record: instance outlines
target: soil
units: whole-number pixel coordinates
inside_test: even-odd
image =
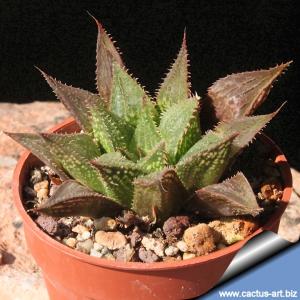
[[[258,141],[241,155],[239,161],[232,166],[227,173],[226,177],[231,176],[240,170],[245,174],[257,196],[257,203],[265,210],[257,218],[249,216],[224,217],[217,219],[208,219],[201,215],[183,211],[177,216],[173,216],[166,220],[160,227],[149,222],[148,218],[137,216],[133,211],[125,210],[115,218],[103,217],[99,219],[95,219],[84,217],[70,217],[56,218],[42,214],[32,213],[32,209],[50,197],[61,182],[60,178],[47,166],[38,167],[32,170],[28,183],[24,188],[25,205],[34,220],[46,233],[67,246],[96,257],[122,261],[151,262],[187,259],[206,254],[228,246],[245,238],[265,222],[277,206],[282,196],[282,184],[280,180],[280,172],[270,155],[269,150]]]

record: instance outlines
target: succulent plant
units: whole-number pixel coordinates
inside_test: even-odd
[[[96,74],[97,94],[67,85],[40,71],[58,98],[71,113],[82,130],[73,134],[53,133],[6,133],[12,138],[27,148],[60,176],[63,182],[52,196],[36,208],[37,211],[54,216],[65,216],[76,215],[96,217],[117,215],[124,208],[131,209],[141,216],[148,216],[152,222],[162,221],[172,215],[176,215],[182,208],[200,211],[204,214],[218,216],[250,215],[255,216],[261,212],[249,182],[241,172],[223,182],[219,182],[224,173],[240,153],[278,112],[265,115],[250,116],[265,99],[274,81],[287,67],[289,63],[281,64],[269,69],[235,74],[220,79],[209,88],[205,100],[213,106],[218,123],[215,127],[205,132],[201,131],[199,112],[202,101],[198,95],[191,92],[188,57],[185,32],[179,53],[153,99],[126,69],[119,53],[113,42],[100,23],[96,20],[98,30],[96,57]]]

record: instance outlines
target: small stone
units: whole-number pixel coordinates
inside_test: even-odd
[[[183,254],[182,260],[183,258],[183,260],[195,258],[196,256],[194,253],[186,252],[184,253]]]
[[[31,177],[30,176],[30,181],[35,185],[37,183],[42,181],[42,174],[40,170],[36,169],[32,170],[30,175]]]
[[[177,216],[175,217],[171,217],[164,222],[163,226],[163,230],[166,236],[169,237],[181,237],[185,229],[189,227],[190,224],[189,219],[187,216]]]
[[[178,249],[182,252],[187,252],[188,248],[186,243],[183,241],[178,241],[176,245]]]
[[[93,248],[90,250],[90,256],[99,257],[100,258],[104,256],[102,255],[101,252],[98,251]]]
[[[150,250],[146,250],[145,248],[141,247],[140,246],[138,253],[139,259],[146,263],[150,263],[155,262],[159,260],[159,258],[154,252]]]
[[[216,249],[216,243],[219,239],[219,234],[216,232],[206,224],[205,223],[201,223],[197,225],[189,228],[185,230],[183,237],[183,239],[186,243],[188,248],[188,251],[196,254],[200,256],[200,255],[204,255],[209,253]]]
[[[84,224],[86,227],[91,228],[92,227],[94,223],[92,219],[88,219]]]
[[[76,226],[72,228],[72,231],[79,234],[84,234],[82,233],[86,232],[90,230],[86,227],[80,224],[76,225]]]
[[[140,243],[142,239],[142,237],[140,233],[136,231],[133,231],[129,237],[130,239],[130,243],[132,247],[136,247],[138,243]]]
[[[147,249],[145,250],[151,250],[155,252],[155,254],[161,257],[165,256],[164,255],[164,244],[160,240],[152,238],[147,237],[143,237],[142,242],[141,240],[142,245]]]
[[[76,249],[84,253],[89,254],[93,246],[93,241],[91,239],[87,239],[87,240],[80,242],[79,241],[76,245]]]
[[[44,200],[48,199],[48,195],[49,191],[48,189],[40,189],[37,193],[37,198],[40,200]]]
[[[101,231],[97,231],[95,235],[95,240],[97,243],[107,247],[108,249],[113,250],[119,249],[125,246],[126,244],[126,239],[124,235],[120,232],[107,232],[103,231],[99,230]]]
[[[95,242],[94,241],[93,248],[93,249],[97,251],[101,251],[104,247],[104,246]]]
[[[96,229],[96,230],[109,231],[114,231],[116,229],[117,225],[116,221],[114,219],[107,217],[103,217],[99,219],[95,219],[94,222],[93,222]]]
[[[104,256],[108,254],[110,252],[108,248],[104,246],[103,247],[101,251],[101,254]]]
[[[257,222],[252,218],[243,218],[226,217],[211,222],[207,225],[212,228],[220,234],[220,242],[224,244],[229,245],[241,240],[245,238],[255,230],[256,230],[258,226]]]
[[[170,245],[172,246],[168,246],[165,250],[165,254],[168,256],[173,256],[177,255],[177,254],[179,250],[177,247]]]
[[[76,239],[71,237],[72,238],[67,238],[63,239],[63,243],[68,246],[72,248],[74,248],[76,245],[77,241]]]
[[[49,185],[48,181],[47,180],[43,180],[45,181],[38,182],[34,184],[34,190],[38,193],[39,190],[44,189],[48,189]]]
[[[126,246],[119,249],[114,252],[114,256],[118,262],[119,261],[127,262],[131,261],[132,258],[135,253],[134,249],[129,245],[131,244],[126,244]]]
[[[51,235],[55,235],[57,231],[58,227],[58,223],[53,217],[45,215],[39,215],[35,221],[41,228],[49,234]]]
[[[59,219],[59,223],[60,222],[68,226],[72,226],[71,225],[73,221],[73,218],[71,217],[63,217]]]
[[[91,237],[91,233],[89,231],[85,231],[82,233],[77,235],[76,239],[79,241],[84,241],[90,238]]]
[[[44,200],[48,198],[49,188],[49,184],[47,180],[43,180],[45,181],[38,182],[35,184],[34,185],[34,190],[37,194],[36,195],[39,200]]]

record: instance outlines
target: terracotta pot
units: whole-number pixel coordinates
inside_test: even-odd
[[[277,231],[280,218],[290,198],[292,190],[291,172],[285,157],[269,138],[261,136],[264,142],[271,147],[282,174],[284,185],[283,199],[280,206],[272,216],[264,227],[259,229],[246,239],[226,248],[207,255],[188,260],[175,262],[142,263],[134,262],[127,263],[111,261],[90,256],[67,247],[51,238],[40,229],[25,211],[22,201],[22,189],[27,178],[29,170],[40,162],[29,152],[25,152],[19,160],[14,173],[13,185],[14,201],[24,221],[24,229],[28,247],[37,263],[41,267],[46,282],[50,298],[59,300],[68,299],[185,299],[198,296],[206,292],[214,286],[222,275],[239,249],[251,238],[265,230]],[[69,119],[52,129],[51,132],[71,132],[78,131],[78,127],[73,119]]]

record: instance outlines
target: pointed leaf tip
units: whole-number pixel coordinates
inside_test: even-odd
[[[255,71],[245,72],[229,75],[216,81],[208,90],[208,96],[214,107],[217,119],[221,121],[229,121],[244,116],[250,115],[263,103],[272,87],[273,83],[279,75],[283,73],[292,62],[287,62],[268,69]]]
[[[192,200],[188,209],[197,210],[198,212],[206,217],[219,217],[226,216],[249,215],[256,216],[263,210],[257,205],[256,197],[252,189],[250,184],[244,175],[239,171],[236,175],[220,183],[207,186],[197,191],[195,196]]]
[[[92,132],[91,116],[90,111],[91,108],[96,107],[103,105],[100,96],[79,88],[72,87],[62,83],[38,68],[37,68],[41,73],[57,97],[62,103],[70,112],[73,116],[81,128],[86,132]]]
[[[181,47],[177,57],[171,67],[169,71],[163,81],[157,93],[157,97],[156,97],[158,105],[161,111],[164,111],[173,105],[182,101],[186,101],[190,95],[190,87],[188,67],[188,55],[186,43],[186,34],[184,30],[183,40]]]
[[[109,105],[112,91],[113,71],[113,64],[114,62],[121,66],[124,66],[121,56],[118,50],[115,46],[114,43],[107,33],[102,25],[97,19],[93,17],[98,27],[98,33],[96,49],[96,82],[98,91],[102,99]]]

